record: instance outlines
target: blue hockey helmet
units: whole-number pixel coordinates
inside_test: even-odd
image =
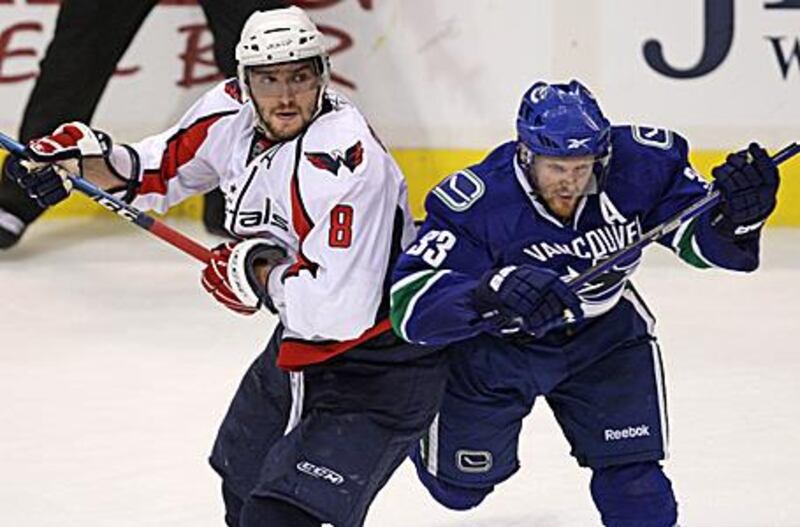
[[[577,80],[572,80],[567,84],[551,84],[540,81],[533,84],[524,95],[518,112],[516,124],[521,165],[527,170],[536,154],[557,157],[594,156],[597,163],[596,176],[600,179],[607,166],[610,154],[610,123],[603,114],[597,102],[591,92]]]

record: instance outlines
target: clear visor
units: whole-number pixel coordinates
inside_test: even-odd
[[[593,167],[598,164],[593,161],[592,166],[588,171],[575,171],[568,173],[561,171],[555,172],[551,169],[533,166],[530,172],[532,186],[536,193],[545,197],[550,197],[564,199],[577,198],[598,193],[598,177]]]
[[[570,199],[598,193],[599,189],[598,181],[603,169],[603,161],[592,156],[572,157],[552,157],[540,155],[534,155],[526,148],[521,148],[519,154],[520,166],[527,172],[534,191],[543,197],[550,198]]]
[[[246,77],[252,96],[259,98],[264,97],[276,97],[297,95],[318,89],[324,81],[313,60],[303,61],[303,62],[263,66],[254,66],[246,68]]]

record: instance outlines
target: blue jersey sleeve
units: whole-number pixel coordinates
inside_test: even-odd
[[[711,220],[718,212],[715,208],[682,225],[679,229],[658,240],[661,244],[671,249],[683,260],[691,265],[702,269],[716,267],[742,271],[752,271],[758,267],[759,257],[759,236],[735,239],[720,234],[711,225]],[[660,195],[656,198],[655,205],[644,218],[642,227],[646,231],[664,222],[703,197],[710,191],[710,184],[692,168],[688,158],[688,143],[679,135],[675,133],[672,146],[666,154],[664,175]]]
[[[432,345],[443,344],[472,337],[482,331],[479,316],[472,303],[473,292],[482,274],[493,266],[488,247],[472,232],[467,220],[469,216],[468,212],[451,210],[434,190],[426,199],[427,218],[420,231],[415,242],[401,256],[395,268],[391,293],[391,320],[395,332],[409,342]]]

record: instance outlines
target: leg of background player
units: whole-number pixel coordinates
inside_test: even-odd
[[[207,19],[209,27],[214,37],[214,52],[215,60],[221,72],[227,77],[234,77],[236,73],[235,47],[239,39],[242,28],[247,18],[255,11],[261,11],[287,7],[287,2],[283,0],[199,0]]]
[[[61,4],[54,35],[41,64],[40,73],[26,106],[19,136],[23,142],[50,132],[61,123],[75,120],[89,122],[112,73],[146,16],[155,4],[157,0],[115,0],[111,2],[99,0],[71,0]],[[12,182],[4,179],[0,181],[0,220],[5,217],[6,221],[0,221],[0,248],[10,247],[19,239],[25,227],[41,215],[43,210]]]
[[[215,60],[221,72],[227,77],[236,77],[235,45],[238,41],[244,23],[251,13],[258,10],[267,10],[286,7],[288,2],[281,0],[199,0],[214,38],[214,52]],[[207,193],[204,197],[204,203],[203,222],[208,231],[220,235],[228,235],[224,228],[224,197],[218,188]]]
[[[112,2],[93,0],[71,0],[63,3],[58,16],[55,32],[41,65],[41,70],[28,102],[20,131],[20,139],[24,142],[50,132],[65,121],[73,120],[90,121],[101,96],[117,64],[151,9],[156,4],[156,0],[116,0]]]

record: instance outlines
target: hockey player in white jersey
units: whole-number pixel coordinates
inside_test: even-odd
[[[96,184],[119,193],[136,207],[164,211],[187,197],[220,186],[226,198],[226,228],[239,240],[217,247],[202,276],[203,287],[225,306],[246,315],[265,308],[279,315],[281,321],[265,352],[254,362],[242,382],[221,427],[209,461],[222,478],[228,526],[317,526],[327,522],[339,527],[362,525],[370,502],[434,417],[444,385],[443,355],[401,341],[393,335],[388,317],[388,278],[393,262],[415,235],[408,207],[406,184],[398,168],[355,106],[328,88],[329,65],[321,34],[302,10],[293,8],[254,14],[245,25],[237,51],[239,78],[226,81],[202,96],[172,129],[130,145],[113,145],[109,137],[78,122],[60,126],[52,135],[32,141],[26,150],[33,161],[9,162],[10,174],[44,206],[66,199],[71,187],[64,173],[80,171]]]

